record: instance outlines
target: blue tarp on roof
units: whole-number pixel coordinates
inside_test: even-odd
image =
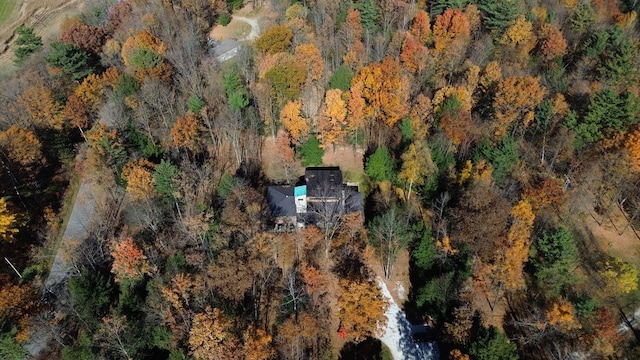
[[[307,190],[307,186],[305,185],[301,185],[303,186],[296,186],[294,190],[294,197],[305,196],[306,196]]]

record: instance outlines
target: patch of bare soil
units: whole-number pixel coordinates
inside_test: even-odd
[[[397,304],[403,304],[408,298],[409,292],[411,287],[409,273],[409,252],[407,249],[400,251],[393,269],[391,279],[385,279],[382,264],[379,257],[370,257],[366,259],[367,266],[372,269],[375,275],[384,281],[392,297]]]
[[[42,37],[45,44],[49,43],[53,39],[58,35],[60,26],[64,19],[81,13],[84,7],[84,0],[49,0],[45,1],[31,0],[23,0],[17,2],[14,12],[7,22],[0,29],[0,73],[5,74],[9,74],[15,70],[13,53],[15,38],[15,29],[22,24],[34,28],[35,34]]]
[[[618,257],[633,264],[640,265],[640,239],[632,226],[628,224],[626,217],[618,207],[614,205],[611,212],[609,219],[605,219],[591,211],[592,216],[586,213],[583,218],[584,224],[601,249],[612,256]]]
[[[236,19],[232,19],[228,25],[224,26],[220,25],[216,25],[210,32],[209,37],[217,41],[222,41],[222,40],[235,38],[236,39],[242,39],[249,35],[251,28],[249,24],[244,21]]]
[[[323,166],[339,166],[343,172],[344,181],[359,181],[364,169],[363,161],[364,153],[363,149],[355,149],[350,146],[336,146],[335,150],[330,148],[326,149],[323,159]]]

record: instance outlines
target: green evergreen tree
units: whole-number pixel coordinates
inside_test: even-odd
[[[570,113],[565,120],[566,125],[576,133],[576,141],[575,145],[578,149],[590,143],[596,142],[613,135],[614,133],[628,128],[638,122],[638,99],[630,92],[619,94],[610,88],[606,88],[593,95],[589,102],[585,116],[580,121],[576,113]]]
[[[553,296],[558,296],[565,285],[575,283],[577,280],[573,273],[578,264],[578,251],[572,234],[565,228],[561,228],[552,233],[545,232],[542,236],[536,239],[533,255],[533,263],[536,269],[535,274],[537,280],[541,287],[549,290]]]
[[[494,37],[499,39],[510,25],[513,20],[515,20],[520,13],[519,5],[519,1],[515,0],[478,0],[478,8],[482,11],[483,15],[482,19],[484,26],[490,30],[493,33]]]
[[[64,73],[71,75],[74,80],[80,80],[95,71],[95,61],[89,52],[86,51],[73,44],[69,44],[62,42],[56,42],[51,44],[52,50],[45,57],[45,59],[49,65],[61,68]]]
[[[32,28],[27,27],[23,25],[17,28],[16,32],[18,35],[16,42],[17,47],[15,48],[14,53],[16,57],[14,61],[16,65],[20,65],[33,53],[41,50],[43,45],[41,36],[36,36]]]
[[[354,3],[354,8],[359,10],[362,26],[371,33],[375,32],[378,28],[379,24],[380,12],[380,8],[371,0],[361,0],[355,4]]]
[[[395,176],[394,169],[395,167],[394,162],[387,148],[385,147],[380,147],[368,158],[366,163],[365,172],[371,180],[377,182],[394,180]]]
[[[12,328],[8,333],[4,333],[0,334],[0,359],[7,360],[22,360],[27,358],[28,352],[24,347],[15,340],[15,336],[17,333],[17,328]]]
[[[223,79],[223,85],[225,89],[227,96],[228,102],[231,109],[235,112],[239,111],[243,109],[249,105],[249,93],[247,89],[243,83],[242,79],[239,74],[234,71],[229,71],[224,74]]]
[[[155,183],[155,187],[156,191],[162,195],[167,199],[174,199],[175,193],[178,188],[175,179],[179,173],[179,169],[169,161],[161,160],[160,164],[156,166],[153,176]]]
[[[468,4],[472,2],[471,0],[435,0],[429,2],[429,13],[432,18],[443,13],[447,8],[456,9],[464,9]]]
[[[476,162],[481,158],[486,159],[491,165],[493,169],[492,174],[495,181],[499,183],[505,180],[519,160],[516,141],[511,136],[505,136],[499,144],[493,145],[492,146],[488,140],[483,141],[479,146],[474,157]]]
[[[506,335],[498,330],[497,328],[492,326],[488,329],[482,329],[477,339],[471,344],[469,352],[473,359],[482,360],[517,360],[518,356],[516,352],[517,348],[515,343],[510,342]]]
[[[351,81],[353,77],[353,71],[349,67],[342,65],[335,71],[330,80],[329,89],[339,89],[343,91],[349,90],[351,85]]]
[[[305,143],[301,144],[298,148],[298,153],[302,161],[301,163],[303,167],[313,166],[317,166],[322,165],[322,159],[324,155],[324,150],[320,146],[320,144],[318,140],[315,136],[311,136]]]

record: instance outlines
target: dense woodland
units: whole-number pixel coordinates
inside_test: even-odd
[[[376,279],[392,279],[400,267],[409,267],[410,289],[403,307],[416,324],[429,319],[443,359],[494,359],[639,358],[639,336],[634,331],[618,332],[621,316],[639,306],[638,252],[614,253],[590,230],[624,220],[614,231],[633,235],[640,222],[640,135],[638,2],[629,0],[356,0],[253,0],[248,3],[264,13],[261,37],[243,45],[237,57],[220,64],[209,54],[208,31],[244,5],[242,0],[107,0],[89,3],[85,14],[64,21],[57,41],[45,44],[27,27],[16,29],[16,74],[2,80],[0,118],[0,252],[23,274],[21,279],[8,265],[0,269],[0,358],[22,359],[25,345],[37,329],[51,338],[44,358],[81,359],[348,359],[340,350],[375,338],[386,307]],[[349,175],[365,194],[365,214],[333,214],[332,227],[309,226],[296,232],[275,232],[264,201],[266,184],[294,182],[303,166],[322,165],[322,154],[341,147],[364,152],[363,172]],[[80,181],[92,183],[98,199],[88,238],[64,246],[60,236]],[[62,289],[43,289],[56,251],[67,257],[71,275]],[[266,175],[260,149],[267,140],[277,144],[277,176]]]

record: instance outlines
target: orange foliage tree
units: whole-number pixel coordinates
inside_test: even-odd
[[[545,87],[541,86],[539,77],[523,76],[525,77],[509,77],[499,82],[494,99],[493,106],[495,113],[496,120],[492,124],[492,135],[495,140],[505,135],[517,120],[521,120],[525,128],[534,120],[534,110],[542,101],[547,91]]]
[[[512,219],[512,223],[505,241],[499,249],[494,258],[494,262],[492,268],[492,279],[495,285],[508,292],[516,291],[524,287],[523,267],[528,258],[528,255],[531,243],[531,234],[535,217],[530,204],[525,200],[521,200],[512,208],[510,214]]]
[[[27,113],[33,125],[40,127],[50,127],[56,129],[62,129],[64,122],[63,106],[57,101],[55,95],[51,89],[44,85],[33,85],[25,90],[18,98],[18,103]]]
[[[555,25],[544,23],[541,28],[541,33],[540,50],[546,60],[550,61],[565,55],[567,51],[567,43],[561,30]]]
[[[415,74],[421,72],[427,67],[428,51],[426,47],[415,37],[411,34],[407,33],[404,39],[400,55],[400,59],[402,63],[408,71]]]
[[[423,44],[426,44],[430,39],[431,31],[429,14],[423,10],[419,10],[413,19],[410,29],[410,33],[419,41]]]
[[[511,25],[502,36],[501,41],[505,55],[506,60],[513,62],[522,66],[526,65],[530,55],[529,54],[536,44],[536,38],[533,32],[533,26],[531,22],[527,21],[523,14],[511,22]]]
[[[193,319],[193,323],[189,335],[188,343],[192,354],[195,358],[205,360],[238,359],[240,354],[238,352],[240,347],[237,339],[231,331],[232,327],[232,321],[223,314],[219,309],[207,307],[203,313],[196,314]]]
[[[156,165],[143,158],[139,158],[141,159],[129,161],[124,167],[122,171],[122,178],[127,181],[127,186],[126,191],[134,200],[143,199],[150,196],[153,192],[155,184],[153,173]]]
[[[307,71],[307,82],[318,82],[322,78],[324,71],[324,61],[318,48],[312,43],[297,46],[295,49],[295,62],[304,66]]]
[[[339,318],[341,323],[340,328],[344,331],[357,342],[367,336],[375,336],[377,329],[385,323],[384,314],[388,305],[377,285],[372,281],[353,281],[344,279],[340,281],[341,293],[338,299]]]
[[[199,137],[200,125],[197,117],[191,113],[187,114],[187,115],[178,117],[174,125],[171,130],[171,136],[173,140],[173,145],[178,148],[182,147],[195,152],[199,146]]]
[[[74,91],[74,95],[77,97],[86,105],[87,109],[94,111],[97,111],[100,105],[101,100],[104,93],[104,85],[101,77],[94,74],[89,74],[83,81]]]
[[[370,122],[377,121],[382,121],[391,128],[408,113],[409,80],[403,74],[401,66],[397,61],[390,57],[385,57],[381,63],[377,62],[371,64],[362,69],[352,80],[352,89],[356,86],[362,86],[362,92],[361,96],[364,101],[364,118]],[[356,95],[353,90],[350,97],[354,98]]]
[[[123,240],[118,242],[113,245],[111,254],[114,260],[112,266],[111,272],[115,274],[115,278],[116,282],[135,281],[141,279],[144,275],[149,274],[151,269],[142,250],[134,241],[132,237],[128,237]]]
[[[6,155],[13,161],[25,167],[44,163],[44,158],[42,152],[42,145],[35,133],[30,130],[21,128],[17,125],[13,125],[7,130],[0,132],[0,146],[6,151]]]

